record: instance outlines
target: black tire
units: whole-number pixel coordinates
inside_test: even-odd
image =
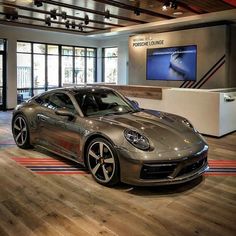
[[[28,149],[32,147],[30,143],[30,137],[29,128],[27,122],[27,121],[24,115],[20,114],[19,114],[15,116],[12,123],[12,131],[15,142],[18,147],[24,149]]]
[[[119,183],[120,179],[119,172],[119,163],[116,151],[109,141],[105,139],[101,138],[96,138],[89,143],[86,153],[86,158],[87,166],[94,179],[99,183],[105,186],[109,186],[110,187],[115,185]]]

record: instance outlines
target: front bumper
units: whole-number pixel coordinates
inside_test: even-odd
[[[201,176],[204,172],[208,170],[208,166],[207,157],[208,150],[206,148],[201,150],[195,154],[180,159],[172,160],[163,160],[159,161],[155,160],[142,160],[140,161],[127,158],[130,153],[124,151],[120,151],[119,153],[120,169],[121,181],[128,184],[142,186],[168,185],[173,184],[178,184],[190,181]]]

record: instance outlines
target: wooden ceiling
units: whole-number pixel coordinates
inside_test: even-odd
[[[151,22],[167,20],[182,17],[208,13],[213,12],[228,10],[236,8],[236,0],[174,0],[170,1],[162,0],[66,0],[61,0],[57,1],[53,0],[0,0],[0,23],[19,25],[27,27],[42,28],[71,32],[71,31],[85,34],[90,33],[108,30],[112,28],[129,26]],[[166,2],[166,5],[170,4],[164,12],[163,6]],[[175,10],[173,3],[177,3],[177,7]]]

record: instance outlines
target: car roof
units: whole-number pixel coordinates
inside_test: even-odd
[[[83,92],[81,93],[88,92],[101,92],[105,90],[106,91],[115,91],[111,88],[110,88],[103,86],[87,86],[83,85],[85,86],[76,86],[60,88],[54,89],[47,92],[68,92],[74,94],[78,93],[79,92]]]

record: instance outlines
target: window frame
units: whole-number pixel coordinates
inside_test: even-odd
[[[87,58],[94,58],[94,64],[93,83],[97,82],[97,48],[95,47],[87,47],[76,45],[58,44],[33,41],[26,41],[18,40],[17,43],[29,43],[31,46],[31,51],[29,52],[22,52],[18,51],[18,48],[16,44],[16,55],[21,54],[26,54],[30,55],[31,59],[31,65],[30,69],[31,73],[31,87],[23,88],[17,88],[17,92],[22,92],[25,90],[29,91],[31,97],[35,96],[34,95],[34,91],[37,90],[42,90],[47,91],[55,88],[59,88],[62,87],[62,57],[64,56],[68,56],[72,57],[72,83],[75,83],[75,59],[76,57],[80,57],[82,56],[75,55],[75,48],[81,48],[85,49],[84,62],[84,84],[88,83],[87,82]],[[34,83],[34,55],[44,55],[45,59],[44,67],[45,69],[45,76],[44,87],[35,88]],[[50,87],[48,85],[48,56],[52,56],[50,55],[58,56],[58,86]],[[45,45],[45,53],[34,52],[34,44],[41,44]],[[63,55],[62,52],[62,47],[72,47],[73,53],[73,55]],[[58,54],[54,54],[48,53],[48,46],[49,46],[52,45],[58,46]],[[94,56],[92,57],[87,55],[87,50],[89,49],[93,49],[94,51]],[[17,66],[18,68],[18,64],[17,62]]]
[[[108,58],[117,58],[117,79],[116,84],[118,84],[118,46],[109,46],[111,47],[106,47],[102,48],[102,82],[106,83],[105,78],[105,59]],[[117,50],[117,56],[115,57],[106,57],[105,55],[105,51],[106,49],[110,49],[111,48],[116,48]]]

